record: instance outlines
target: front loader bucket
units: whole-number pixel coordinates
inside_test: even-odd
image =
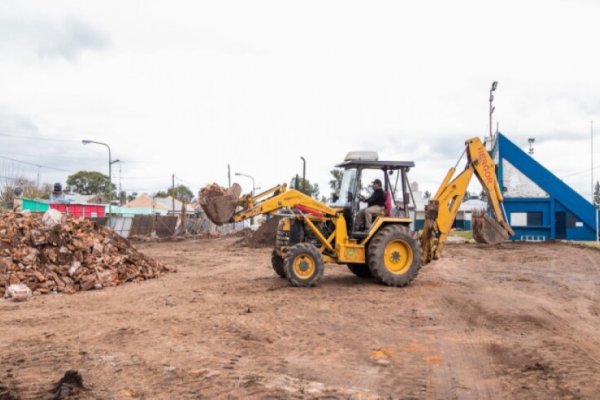
[[[477,243],[492,244],[498,244],[508,239],[509,234],[505,228],[492,218],[484,211],[473,211],[472,218],[473,237]]]
[[[214,223],[218,225],[221,225],[230,221],[234,214],[236,209],[241,192],[241,188],[236,182],[229,188],[224,188],[215,183],[214,183],[207,186],[200,191],[199,202],[207,217]]]

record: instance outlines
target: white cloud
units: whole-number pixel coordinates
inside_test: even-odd
[[[24,19],[8,18],[0,18],[0,52],[8,58],[15,57],[29,59],[33,56],[37,57],[42,61],[46,60],[61,59],[73,62],[84,51],[89,50],[96,51],[106,49],[110,44],[110,39],[106,34],[90,26],[78,18],[66,18],[60,21],[55,21],[39,18]]]

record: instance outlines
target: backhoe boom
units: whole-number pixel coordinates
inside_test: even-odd
[[[439,257],[465,195],[474,174],[481,184],[486,193],[489,204],[495,219],[491,219],[486,215],[481,215],[476,228],[480,232],[474,236],[482,242],[493,243],[503,240],[514,234],[506,220],[501,205],[503,199],[495,173],[495,164],[480,139],[476,137],[466,141],[467,164],[464,170],[452,180],[457,168],[451,168],[446,175],[436,194],[427,206],[423,231],[421,236],[423,265]]]

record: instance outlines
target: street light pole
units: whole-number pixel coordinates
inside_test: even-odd
[[[306,194],[306,161],[304,157],[302,156],[300,157],[303,163],[303,174],[302,178],[303,180],[302,185],[302,189],[305,194]]]
[[[255,194],[255,180],[252,176],[245,174],[237,172],[235,172],[235,176],[242,176],[248,178],[252,180],[252,195],[254,198]]]
[[[493,93],[496,90],[498,82],[494,81],[490,89],[489,108],[489,129],[490,141],[494,140],[493,139],[492,124],[492,115],[495,109],[495,107],[493,107],[493,102],[494,98]]]
[[[112,195],[112,164],[121,161],[119,160],[112,161],[112,158],[110,146],[106,143],[89,140],[82,140],[82,144],[84,145],[91,144],[96,144],[104,146],[108,149],[109,159],[109,184],[108,191],[109,211],[109,215],[110,217],[112,211],[111,207]]]
[[[600,242],[600,237],[599,233],[600,227],[599,216],[599,212],[600,204],[596,203],[595,195],[594,174],[594,134],[593,119],[591,122],[591,182],[592,196],[591,194],[592,201],[592,205],[594,205],[595,210],[596,238],[596,242]]]

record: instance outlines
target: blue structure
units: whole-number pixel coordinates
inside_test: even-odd
[[[596,215],[594,206],[503,135],[499,132],[492,153],[498,167],[498,180],[504,196],[504,205],[509,223],[515,232],[511,240],[552,240],[556,239],[579,240],[596,240]]]

